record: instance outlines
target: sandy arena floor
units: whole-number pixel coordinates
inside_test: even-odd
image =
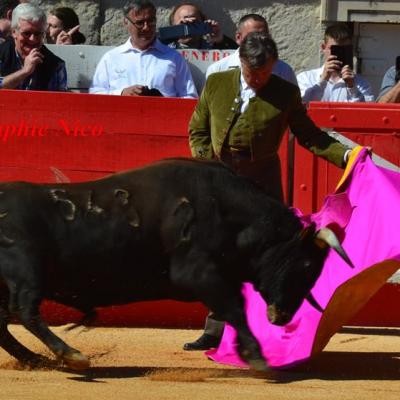
[[[14,400],[18,399],[31,400],[55,399],[59,400],[104,399],[120,400],[129,399],[151,400],[176,399],[182,400],[191,399],[211,400],[222,399],[248,399],[295,400],[300,399],[333,400],[387,400],[400,399],[400,329],[346,329],[341,333],[334,336],[326,349],[317,359],[292,371],[269,372],[265,374],[255,373],[247,370],[218,365],[209,360],[200,352],[185,352],[181,349],[184,342],[196,339],[201,331],[183,330],[117,328],[96,328],[86,331],[79,329],[66,333],[63,326],[52,329],[71,345],[79,349],[91,358],[92,368],[84,373],[71,372],[64,369],[25,370],[5,352],[0,349],[0,399]],[[12,326],[11,330],[24,344],[37,352],[52,357],[42,344],[19,326]]]

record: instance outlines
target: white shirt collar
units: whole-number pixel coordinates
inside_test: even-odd
[[[241,72],[240,75],[240,86],[242,91],[245,90],[251,89],[245,80],[242,73],[242,69],[240,67]]]
[[[132,44],[130,36],[125,43],[121,45],[119,49],[121,54],[122,53],[126,53],[132,51],[138,52],[142,52],[147,51],[151,49],[155,49],[161,52],[165,53],[170,50],[169,47],[168,47],[164,45],[156,38],[152,44],[146,49],[142,50],[135,48]]]
[[[254,96],[256,93],[253,88],[250,87],[245,80],[243,76],[241,68],[239,69],[241,70],[240,77],[240,83],[241,91],[244,92],[254,93]]]
[[[240,96],[242,100],[241,110],[242,114],[248,107],[250,99],[256,96],[256,93],[253,88],[250,87],[246,82],[244,78],[241,69],[240,78]]]

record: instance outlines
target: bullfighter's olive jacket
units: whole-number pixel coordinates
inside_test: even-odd
[[[332,162],[340,167],[344,167],[344,155],[347,148],[317,127],[308,116],[306,110],[301,101],[301,95],[298,87],[272,74],[266,85],[257,92],[256,96],[250,99],[248,109],[241,114],[240,81],[240,68],[235,69],[210,75],[191,119],[189,126],[191,152],[194,157],[211,159],[220,157],[223,147],[232,147],[249,151],[251,160],[256,161],[277,157],[279,146],[285,132],[289,126],[301,145],[314,153]]]

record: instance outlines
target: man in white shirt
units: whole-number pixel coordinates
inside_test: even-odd
[[[130,35],[126,43],[111,50],[104,55],[97,66],[89,92],[97,94],[108,94],[134,96],[156,95],[170,97],[197,98],[197,92],[187,63],[178,52],[162,44],[156,37],[156,8],[149,0],[134,0],[127,3],[124,7],[124,23]]]
[[[316,69],[305,71],[297,75],[297,79],[304,104],[313,101],[348,102],[370,102],[374,101],[374,96],[370,84],[363,78],[352,70],[351,65],[343,65],[336,55],[331,54],[331,46],[352,46],[352,34],[346,24],[336,24],[329,27],[325,30],[324,41],[321,45],[321,49],[324,54],[324,63],[322,67]]]
[[[259,32],[269,34],[269,29],[268,24],[264,17],[258,14],[247,14],[240,19],[235,37],[236,43],[240,46],[245,37],[251,32]],[[239,48],[233,54],[218,61],[209,66],[206,73],[206,77],[213,73],[224,71],[234,68],[240,68]],[[290,65],[281,60],[278,59],[274,66],[272,73],[296,85],[297,85],[296,75]]]

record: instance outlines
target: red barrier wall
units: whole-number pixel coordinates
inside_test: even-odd
[[[143,98],[64,93],[52,93],[0,90],[0,181],[21,180],[40,182],[56,182],[58,171],[71,181],[80,181],[98,178],[110,173],[143,165],[161,158],[179,156],[190,156],[188,145],[187,128],[196,101],[187,99]],[[399,145],[400,107],[373,104],[325,103],[311,103],[309,113],[318,125],[334,128],[361,144],[372,145],[376,153],[386,157],[391,162],[400,165]],[[101,310],[98,323],[120,325],[187,326],[198,327],[202,325],[206,311],[199,303],[191,304],[164,301],[166,302],[140,303]],[[294,186],[294,205],[306,212],[316,210],[322,203],[323,197],[333,190],[341,174],[340,170],[297,146],[295,151]],[[57,305],[46,303],[43,308],[43,312],[48,321],[55,324],[78,320],[80,316],[78,312]],[[356,321],[365,325],[380,325],[381,313],[367,311],[379,308],[386,297],[382,294],[378,303],[373,298]],[[286,137],[280,150],[283,170],[285,196],[288,192],[288,141]],[[383,321],[385,325],[400,326],[400,314],[382,304],[384,308],[394,311]],[[389,298],[400,300],[400,290]]]
[[[9,180],[22,179],[36,181],[54,181],[53,173],[49,170],[50,166],[58,168],[73,181],[89,179],[117,171],[143,165],[159,158],[178,156],[190,156],[187,138],[187,125],[196,101],[188,99],[130,98],[115,96],[108,96],[66,93],[49,93],[0,90],[0,143],[1,149],[0,180]]]
[[[333,129],[352,141],[362,145],[371,146],[375,154],[398,166],[400,165],[400,105],[394,104],[356,103],[335,103],[311,102],[308,111],[310,116],[318,126],[326,128]],[[307,214],[317,210],[321,207],[325,195],[333,191],[342,173],[341,169],[315,156],[297,144],[295,148],[295,164],[303,167],[294,169],[294,205]]]

